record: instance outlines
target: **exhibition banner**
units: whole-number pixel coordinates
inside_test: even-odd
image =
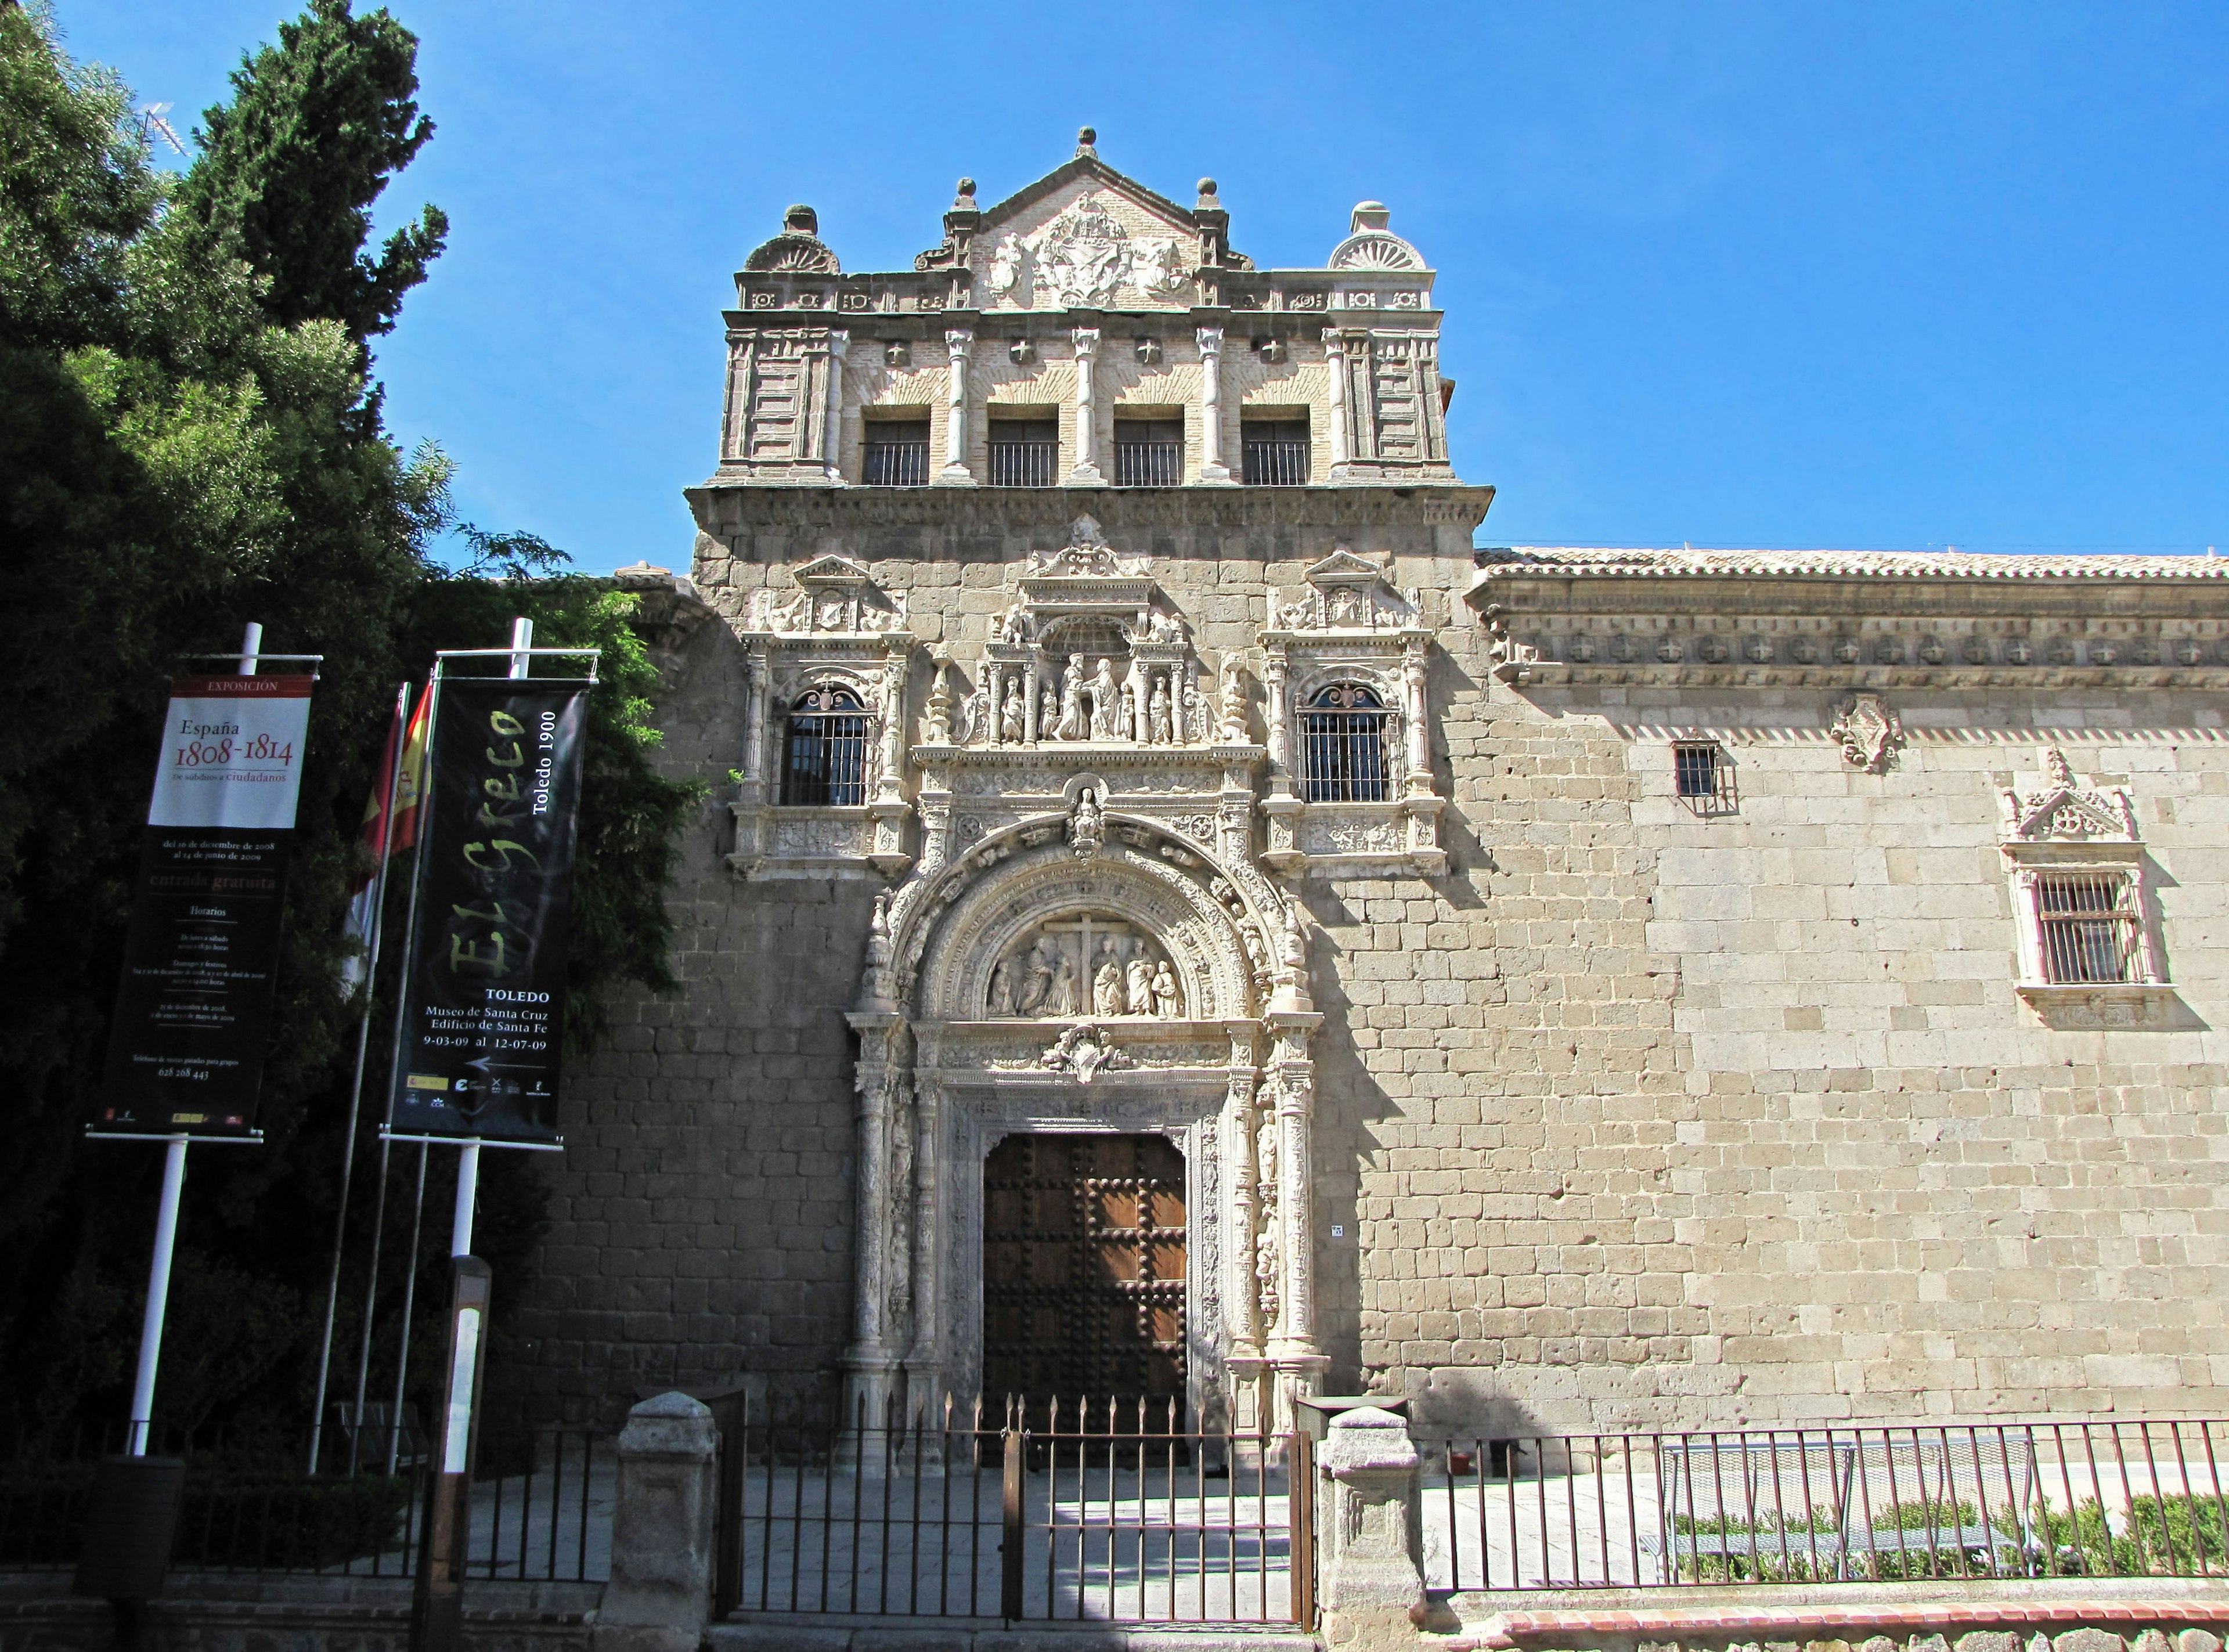
[[[273,1000],[288,850],[293,826],[313,678],[305,676],[185,678],[173,683],[95,1129],[166,1135],[246,1135],[253,1131]]]
[[[556,1102],[565,1006],[571,880],[588,683],[509,678],[440,678],[432,720],[431,758],[404,985],[401,1038],[389,1117],[389,1134],[548,1145],[556,1142]]]

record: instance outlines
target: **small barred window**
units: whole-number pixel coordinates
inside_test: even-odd
[[[2133,982],[2141,980],[2139,922],[2133,879],[2117,873],[2039,876],[2033,884],[2046,979],[2053,984]]]
[[[787,722],[780,799],[787,805],[854,806],[865,802],[866,758],[870,737],[870,719],[858,696],[848,688],[825,686],[808,691],[795,701]]]
[[[1732,769],[1722,748],[1713,741],[1682,741],[1673,744],[1674,794],[1693,812],[1703,816],[1731,813],[1735,805]]]
[[[1307,801],[1385,801],[1391,799],[1390,768],[1385,749],[1391,715],[1374,691],[1361,685],[1340,684],[1320,690],[1301,712],[1303,795]]]

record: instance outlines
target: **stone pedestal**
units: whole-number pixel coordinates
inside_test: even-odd
[[[592,1652],[697,1652],[708,1622],[712,1565],[717,1433],[709,1408],[684,1395],[672,1392],[634,1405],[619,1440],[610,1578],[591,1637]]]
[[[1327,1646],[1376,1649],[1411,1645],[1426,1601],[1418,1561],[1420,1547],[1419,1459],[1402,1417],[1376,1407],[1362,1407],[1331,1417],[1317,1463],[1331,1483],[1328,1515],[1322,1527],[1322,1632]]]

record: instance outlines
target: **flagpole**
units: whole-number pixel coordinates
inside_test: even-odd
[[[402,1310],[401,1346],[399,1350],[391,1417],[386,1471],[391,1477],[396,1471],[411,1336],[411,1317],[414,1303],[415,1275],[423,1221],[425,1189],[430,1143],[420,1141],[415,1194]]]
[[[318,1463],[350,1199],[373,1009],[389,866],[401,772],[406,755],[411,690],[407,681],[401,685],[390,730],[387,784],[371,894],[371,915],[364,969],[364,1001],[359,1021],[332,1254],[330,1270],[306,1472],[314,1475]],[[360,1435],[363,1418],[360,1408],[352,1417],[354,1430]]]

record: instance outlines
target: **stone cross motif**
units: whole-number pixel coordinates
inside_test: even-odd
[[[1846,762],[1866,772],[1880,773],[1890,764],[1904,740],[1900,720],[1879,694],[1860,692],[1849,697],[1840,704],[1828,730],[1841,746]]]

